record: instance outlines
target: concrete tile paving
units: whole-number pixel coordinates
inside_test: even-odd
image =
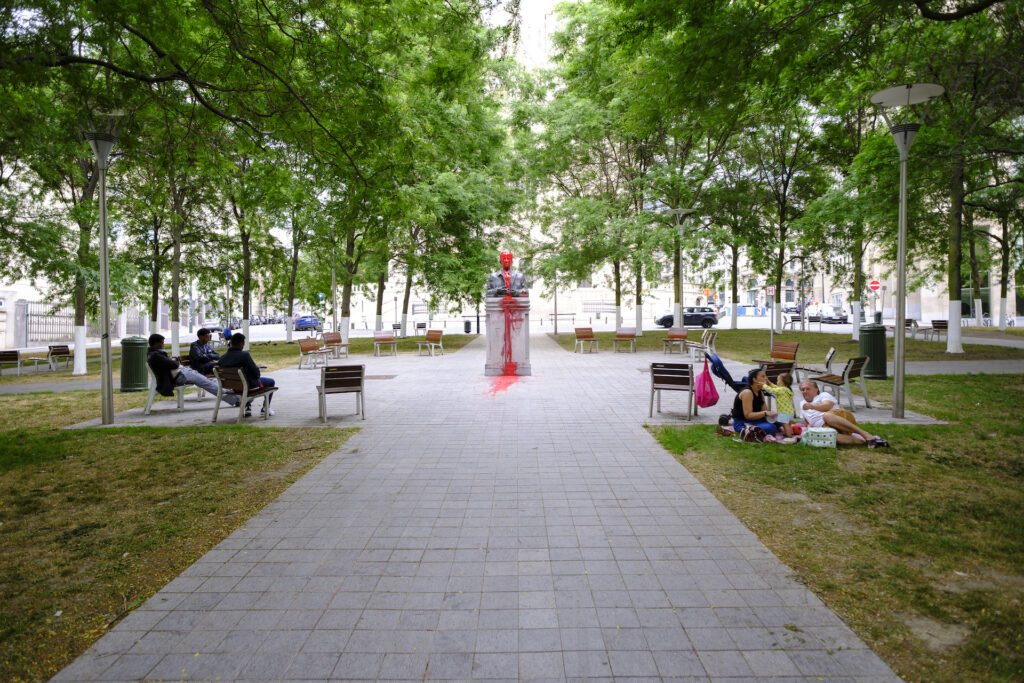
[[[484,340],[478,340],[456,354],[436,358],[404,356],[366,360],[368,374],[396,376],[367,382],[367,421],[352,417],[351,396],[330,403],[331,425],[361,425],[360,432],[167,586],[55,677],[58,681],[168,679],[273,680],[728,680],[898,680],[886,666],[721,504],[646,433],[648,377],[641,372],[653,354],[569,355],[544,337],[533,338],[533,375],[503,387],[483,375]],[[315,372],[288,370],[274,373],[281,386],[269,425],[316,425]],[[173,401],[158,405],[147,424],[208,424],[210,399],[177,414]],[[117,416],[120,424],[140,420],[130,413]],[[658,421],[676,421],[679,415],[665,412]]]

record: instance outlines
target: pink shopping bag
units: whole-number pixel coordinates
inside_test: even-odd
[[[696,378],[696,387],[695,396],[697,405],[702,408],[707,408],[713,406],[718,402],[719,396],[714,384],[713,378],[709,369],[707,357],[705,358],[704,369]]]

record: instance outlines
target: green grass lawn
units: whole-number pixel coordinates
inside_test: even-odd
[[[906,357],[907,361],[1016,359],[1024,358],[1024,349],[976,344],[964,344],[965,354],[952,355],[945,353],[946,341],[928,341],[906,338]],[[787,332],[775,335],[775,341],[799,342],[798,360],[803,363],[821,364],[830,347],[837,347],[836,362],[842,362],[859,355],[859,345],[847,335],[813,332]],[[718,332],[716,347],[720,356],[736,361],[749,363],[754,359],[764,359],[770,348],[770,330],[731,330],[725,329]],[[666,330],[644,331],[643,337],[637,337],[637,350],[662,352]],[[567,351],[573,351],[575,336],[571,333],[550,336]],[[596,332],[601,351],[611,351],[614,332]],[[887,338],[887,358],[891,360],[893,355],[893,339]],[[690,331],[694,339],[700,340],[701,329]]]
[[[60,429],[100,414],[98,391],[73,391],[0,397],[0,408],[7,417],[0,435],[0,674],[1,681],[46,680],[78,655],[117,622],[248,519],[325,456],[340,447],[354,430],[261,428],[230,426],[180,429],[139,427],[79,430]],[[145,394],[115,394],[116,411],[143,405]]]
[[[0,385],[9,384],[25,384],[93,380],[100,379],[99,349],[87,349],[87,374],[73,377],[71,368],[29,374],[17,375],[15,370],[5,368],[4,374],[0,376]],[[250,352],[257,363],[267,366],[266,373],[270,374],[274,370],[297,365],[299,358],[297,340],[302,337],[296,335],[292,344],[284,341],[262,342],[253,342],[250,347]],[[452,334],[443,336],[442,341],[446,353],[455,353],[479,335]],[[350,338],[350,355],[373,355],[373,338]],[[418,350],[416,340],[423,341],[424,335],[399,339],[397,349],[399,354],[416,354]],[[112,370],[115,383],[119,380],[121,364],[119,354],[121,349],[117,349],[112,364]],[[188,355],[188,346],[182,344],[182,353]],[[168,341],[165,346],[170,354],[170,345]],[[218,350],[223,354],[224,348]]]
[[[659,441],[774,551],[807,585],[905,679],[921,681],[1015,681],[1024,679],[1024,422],[1008,397],[1020,396],[1023,375],[908,376],[906,387],[907,408],[949,421],[947,426],[869,426],[891,442],[889,450],[847,446],[839,450],[745,444],[715,435],[713,426],[654,428]],[[871,383],[878,395],[891,394],[892,381]]]

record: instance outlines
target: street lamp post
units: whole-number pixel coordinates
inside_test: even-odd
[[[110,310],[107,224],[106,205],[106,172],[110,153],[117,140],[116,136],[108,133],[89,132],[84,135],[96,158],[99,177],[100,259],[100,318],[101,340],[101,382],[102,424],[107,425],[114,422],[109,309]]]
[[[683,282],[684,282],[683,271],[682,244],[684,233],[682,219],[687,216],[696,212],[696,209],[690,208],[676,208],[672,209],[668,209],[664,212],[675,216],[675,225],[677,229],[679,238],[679,247],[676,254],[679,277],[678,286],[678,302],[674,310],[673,325],[677,327],[683,327],[683,295],[684,291]]]
[[[904,418],[906,287],[907,196],[907,166],[910,148],[924,120],[930,102],[944,93],[944,88],[938,84],[917,83],[893,87],[877,92],[869,99],[878,108],[890,131],[900,155],[900,185],[897,256],[896,317],[894,333],[894,382],[892,408],[892,417]],[[917,122],[893,123],[886,110],[895,107],[904,107],[910,112],[910,106],[925,103],[925,108]]]

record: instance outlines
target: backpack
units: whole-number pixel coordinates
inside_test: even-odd
[[[740,436],[741,440],[745,442],[756,443],[762,443],[766,440],[767,434],[764,429],[755,425],[747,424],[742,429]]]

